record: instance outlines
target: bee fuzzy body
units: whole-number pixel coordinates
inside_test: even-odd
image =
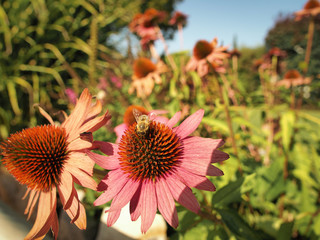
[[[149,128],[150,122],[151,122],[148,116],[143,114],[139,111],[137,109],[133,109],[133,114],[137,123],[136,126],[136,132],[140,135],[145,135],[147,132]]]

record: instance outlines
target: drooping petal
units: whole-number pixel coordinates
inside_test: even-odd
[[[111,118],[111,117],[107,111],[105,114],[99,117],[94,118],[88,121],[80,127],[79,132],[93,132],[97,130],[108,123]]]
[[[60,125],[65,128],[68,133],[70,133],[69,137],[70,141],[75,140],[73,139],[77,138],[80,133],[79,129],[80,127],[86,119],[88,110],[90,108],[91,102],[92,97],[91,96],[88,89],[84,89],[73,111],[70,115],[70,116]]]
[[[98,191],[105,190],[107,190],[103,193],[95,200],[94,205],[98,206],[110,201],[113,197],[115,197],[128,181],[127,177],[118,173],[115,172],[118,170],[113,170],[115,171],[111,171],[107,174],[107,178],[103,179],[99,184],[98,187]]]
[[[79,138],[76,139],[71,142],[70,142],[68,147],[69,149],[74,151],[81,150],[85,149],[90,148],[92,147],[92,143],[81,139]]]
[[[95,190],[97,189],[97,184],[93,178],[85,172],[78,168],[73,166],[66,163],[66,168],[69,173],[75,178],[73,178],[76,183],[84,187],[89,188]]]
[[[72,194],[73,188],[73,180],[72,176],[68,171],[64,171],[62,175],[61,176],[60,183],[57,188],[58,188],[59,195],[63,206],[63,209],[67,209],[70,207],[71,203],[69,200]]]
[[[109,212],[108,211],[107,226],[110,227],[118,220],[118,219],[120,215],[121,211],[121,209],[118,210]]]
[[[120,167],[119,161],[117,155],[116,157],[112,156],[105,156],[91,152],[87,152],[87,155],[97,164],[101,167],[108,170],[112,170],[116,169]]]
[[[173,129],[174,132],[182,139],[183,139],[196,130],[196,129],[199,125],[202,119],[204,114],[204,110],[202,109],[198,110],[198,111],[191,115],[187,118],[177,127]]]
[[[160,212],[165,219],[171,226],[175,228],[178,226],[179,222],[174,200],[165,180],[161,179],[155,183],[158,208]]]
[[[144,233],[149,229],[152,224],[156,214],[157,208],[157,199],[156,199],[154,183],[150,180],[145,180],[142,184],[141,193],[142,194],[141,199],[141,227],[141,232]]]
[[[215,187],[212,183],[212,182],[207,179],[207,177],[194,174],[185,170],[182,168],[177,168],[176,170],[177,174],[179,177],[179,179],[189,187],[191,188],[192,187],[203,190],[210,191],[215,191]]]
[[[116,144],[111,143],[107,142],[99,141],[94,141],[93,143],[93,147],[96,149],[98,149],[105,154],[109,156],[112,155],[116,155],[118,151],[118,145]]]
[[[50,229],[51,225],[47,221],[52,213],[52,211],[56,211],[54,207],[55,206],[56,198],[56,190],[53,186],[53,188],[51,191],[47,192],[41,192],[39,198],[38,208],[37,215],[35,222],[32,228],[25,238],[26,239],[34,239],[34,235],[35,237],[40,231],[47,230],[43,235]]]
[[[68,161],[68,165],[70,165],[74,167],[77,167],[91,176],[93,175],[93,170],[95,163],[91,158],[82,152],[70,152],[70,155]]]
[[[180,166],[186,170],[195,174],[206,176],[206,175],[213,176],[221,176],[223,175],[223,171],[216,167],[210,164],[202,163],[200,160],[199,162],[195,161],[197,159],[188,158],[184,158],[184,160],[180,162]]]
[[[30,192],[30,193],[27,206],[25,210],[24,214],[28,214],[28,218],[26,219],[29,219],[33,211],[35,205],[38,199],[39,195],[39,191],[34,190],[30,190],[28,187],[28,189],[25,196],[23,197],[25,198],[29,192]]]
[[[200,209],[200,206],[196,198],[193,194],[191,190],[191,189],[181,182],[178,178],[173,175],[167,175],[166,178],[167,184],[169,188],[174,199],[183,206],[185,207],[193,212],[198,213]]]
[[[175,127],[173,126],[177,124],[181,117],[181,113],[180,111],[176,113],[175,114],[167,123],[167,126],[171,128]]]
[[[139,185],[139,188],[137,189],[130,202],[130,211],[131,219],[132,221],[136,221],[139,217],[141,214],[141,182]]]
[[[41,114],[42,115],[49,121],[51,125],[54,125],[54,122],[50,115],[42,108],[39,106],[38,107]]]
[[[111,204],[109,211],[114,211],[118,209],[120,209],[126,205],[132,198],[139,186],[140,185],[139,182],[129,179],[128,181],[117,195],[116,195]]]

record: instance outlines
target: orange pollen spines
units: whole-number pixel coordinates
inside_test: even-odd
[[[155,179],[163,175],[168,172],[179,163],[179,158],[181,157],[182,147],[180,139],[172,130],[172,129],[161,123],[151,122],[148,130],[145,135],[138,134],[136,131],[136,124],[129,127],[129,128],[122,137],[119,146],[119,159],[122,170],[128,174],[132,178],[136,180],[143,179]]]
[[[48,191],[55,185],[59,183],[64,163],[68,157],[68,143],[66,139],[66,134],[65,129],[57,126],[49,125],[44,125],[26,129],[11,135],[7,140],[0,144],[1,154],[3,157],[2,162],[11,174],[22,184],[26,184],[29,188],[44,191]]]

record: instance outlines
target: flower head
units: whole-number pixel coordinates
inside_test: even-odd
[[[189,17],[185,14],[179,11],[175,11],[171,19],[169,20],[169,24],[172,25],[176,26],[180,25],[184,27],[185,26],[187,22],[187,17]]]
[[[29,195],[29,200],[25,213],[30,217],[38,200],[38,207],[37,216],[33,227],[25,239],[42,239],[51,228],[56,240],[58,231],[58,220],[56,211],[57,199],[56,195],[58,191],[63,207],[73,222],[81,229],[86,229],[86,219],[85,210],[83,206],[80,202],[76,191],[74,187],[74,183],[96,190],[96,184],[92,177],[94,163],[85,153],[86,150],[92,147],[92,143],[83,139],[81,136],[84,132],[91,133],[107,123],[110,118],[107,113],[97,118],[102,109],[101,103],[91,104],[92,98],[87,88],[81,95],[71,115],[59,126],[55,125],[51,117],[43,109],[39,108],[42,115],[47,118],[51,125],[44,125],[26,129],[13,134],[6,140],[0,144],[1,155],[3,156],[2,161],[7,170],[22,184],[27,185],[27,191],[25,197]]]
[[[154,83],[160,84],[161,83],[161,79],[160,74],[166,71],[166,67],[163,62],[159,61],[156,65],[150,59],[142,57],[140,57],[134,61],[133,68],[134,73],[132,77],[133,81],[129,90],[130,95],[135,89],[137,92],[138,97],[146,96],[150,95],[153,89],[154,85]]]
[[[309,0],[304,6],[302,10],[295,12],[296,20],[298,21],[302,19],[304,17],[312,16],[313,17],[319,14],[320,12],[320,2],[317,0]]]
[[[150,41],[157,40],[158,38],[158,24],[164,21],[165,17],[166,17],[166,13],[162,11],[159,11],[153,8],[148,8],[143,14],[141,13],[136,14],[133,19],[129,25],[129,30],[130,28],[131,32],[136,33],[140,38],[144,39],[144,38],[149,40]]]
[[[98,186],[98,190],[105,191],[93,204],[100,205],[112,200],[107,221],[108,226],[113,225],[117,220],[123,207],[130,201],[130,209],[131,219],[135,222],[141,215],[141,231],[146,232],[151,225],[158,209],[168,223],[174,227],[178,227],[178,218],[175,206],[176,201],[190,210],[197,213],[200,209],[199,203],[192,193],[191,187],[209,191],[216,191],[214,186],[205,176],[222,176],[223,172],[211,164],[227,160],[229,155],[216,149],[224,145],[221,139],[213,139],[189,136],[199,125],[205,111],[199,110],[184,121],[178,127],[174,127],[180,118],[181,112],[177,113],[169,120],[164,123],[150,121],[148,129],[143,135],[136,130],[137,123],[129,127],[123,136],[119,144],[114,144],[95,141],[95,145],[100,147],[101,151],[110,156],[102,156],[92,152],[87,153],[97,164],[106,169],[111,170]]]
[[[189,61],[186,66],[186,71],[192,71],[197,70],[198,74],[202,77],[209,73],[210,68],[213,68],[216,72],[220,72],[222,73],[226,71],[223,65],[223,60],[227,58],[230,55],[226,51],[228,47],[217,47],[217,40],[216,38],[210,43],[205,40],[199,40],[196,44],[193,49],[193,55]]]
[[[297,86],[311,83],[311,78],[309,77],[303,78],[301,75],[297,70],[293,69],[286,72],[283,79],[276,82],[276,86],[284,86],[285,88],[289,88],[292,86]]]

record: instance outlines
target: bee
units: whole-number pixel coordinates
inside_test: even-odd
[[[133,114],[135,119],[137,123],[136,128],[136,132],[140,135],[145,135],[147,132],[149,128],[149,126],[151,122],[155,117],[155,115],[156,114],[152,113],[148,115],[143,114],[138,110],[134,108],[133,109]]]

